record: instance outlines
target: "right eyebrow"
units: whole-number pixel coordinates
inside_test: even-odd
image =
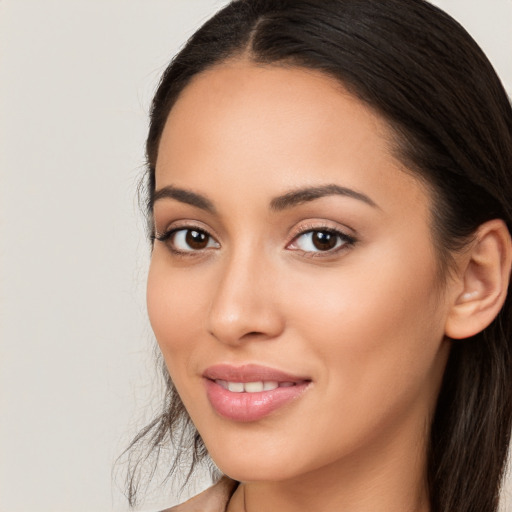
[[[209,199],[202,195],[194,192],[170,185],[162,188],[154,192],[152,203],[154,205],[156,201],[161,200],[166,198],[175,200],[201,209],[211,213],[215,213],[215,208],[213,204]]]

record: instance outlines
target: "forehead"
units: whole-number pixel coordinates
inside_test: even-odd
[[[352,95],[337,81],[320,72],[303,68],[256,64],[242,60],[231,60],[197,75],[182,93],[170,113],[161,138],[156,169],[156,187],[175,185],[215,193],[221,190],[236,190],[247,197],[274,195],[299,186],[333,183],[359,190],[371,196],[388,195],[387,200],[395,201],[402,194],[422,196],[427,192],[421,184],[394,156],[391,130],[386,122],[370,108]]]
[[[230,60],[195,76],[192,81],[182,92],[169,114],[162,139],[171,144],[176,136],[184,137],[193,134],[197,142],[227,145],[235,145],[248,136],[255,145],[260,141],[282,148],[305,137],[309,138],[312,144],[322,140],[326,144],[343,142],[336,138],[341,128],[348,128],[354,135],[342,145],[346,147],[357,138],[373,136],[373,143],[385,148],[391,139],[388,124],[364,104],[347,92],[340,82],[318,71],[296,67],[257,64],[244,60]]]

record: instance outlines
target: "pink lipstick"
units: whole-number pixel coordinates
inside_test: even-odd
[[[229,365],[216,365],[208,368],[203,374],[205,381],[207,396],[214,410],[220,415],[233,421],[246,422],[257,421],[267,416],[276,410],[299,398],[311,383],[311,378],[291,375],[275,369],[257,365],[250,364],[237,367]]]

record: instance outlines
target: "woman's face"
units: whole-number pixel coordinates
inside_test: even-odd
[[[443,341],[450,294],[441,286],[429,221],[430,196],[424,187],[393,157],[387,126],[377,115],[327,77],[314,71],[231,61],[198,75],[182,94],[170,114],[162,136],[156,168],[155,226],[157,235],[152,256],[148,285],[148,305],[150,320],[173,381],[212,458],[225,473],[238,480],[283,480],[327,470],[346,471],[408,458],[422,465],[425,436],[447,357],[447,344]]]

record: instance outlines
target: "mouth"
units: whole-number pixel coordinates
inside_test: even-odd
[[[217,379],[213,381],[223,388],[231,392],[238,393],[256,393],[266,391],[271,391],[276,389],[279,387],[291,387],[300,384],[295,382],[262,381],[246,382],[236,382]]]
[[[289,404],[298,400],[309,387],[312,381],[309,377],[294,376],[278,370],[257,365],[246,365],[238,367],[227,365],[216,365],[207,369],[203,374],[208,399],[215,412],[224,418],[234,421],[243,422],[258,421]]]

